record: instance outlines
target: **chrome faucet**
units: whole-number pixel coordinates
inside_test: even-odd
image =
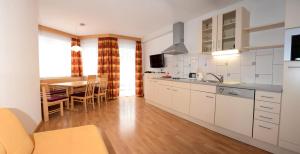
[[[224,76],[222,75],[216,75],[212,73],[208,73],[205,75],[211,75],[215,77],[220,83],[223,83],[224,81]],[[219,76],[219,77],[218,78],[218,76]]]

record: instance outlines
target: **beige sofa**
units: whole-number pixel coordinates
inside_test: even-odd
[[[18,119],[14,115],[9,109],[0,109],[0,154],[108,154],[107,150],[101,135],[96,127],[92,125],[71,128],[37,133],[33,133],[33,139],[28,135]]]

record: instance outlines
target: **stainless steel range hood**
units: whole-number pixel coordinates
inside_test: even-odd
[[[178,22],[174,24],[173,25],[173,45],[163,51],[164,54],[176,55],[180,54],[184,54],[188,53],[187,49],[184,44],[184,23],[182,22]]]

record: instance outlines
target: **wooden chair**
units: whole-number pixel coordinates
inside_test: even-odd
[[[44,121],[48,121],[49,119],[49,115],[58,112],[60,112],[60,114],[62,117],[64,113],[63,108],[64,102],[66,102],[66,105],[69,106],[69,98],[68,100],[66,89],[63,93],[63,91],[50,91],[48,86],[47,84],[43,84],[41,88],[42,88],[42,103],[43,109]],[[58,109],[50,110],[49,112],[49,106],[59,105],[60,106]]]
[[[102,100],[103,97],[107,105],[107,88],[108,82],[107,78],[100,78],[99,81],[98,87],[95,88],[95,91],[94,98],[98,99],[97,100],[98,105],[100,106],[100,104]]]
[[[93,105],[93,109],[95,108],[94,101],[94,92],[95,84],[95,80],[89,80],[87,81],[87,85],[85,91],[85,92],[76,93],[71,95],[71,108],[73,111],[74,107],[74,101],[81,102],[84,104],[85,112],[87,112],[87,104],[89,103]]]

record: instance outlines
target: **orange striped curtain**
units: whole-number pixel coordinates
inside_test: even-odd
[[[82,64],[81,53],[79,50],[78,52],[72,51],[71,54],[71,76],[74,77],[81,77],[82,75],[83,70],[82,68]],[[74,38],[73,38],[71,40],[71,47],[75,45],[81,46],[80,45],[80,39]]]
[[[118,97],[119,95],[119,90],[120,70],[120,64],[119,55],[118,42],[117,38],[110,37],[106,37],[104,38],[98,38],[98,76],[101,76],[101,74],[106,73],[108,74],[108,85],[107,90],[109,100],[110,99],[114,99]]]
[[[135,78],[136,82],[135,86],[136,84],[136,96],[143,97],[143,82],[142,65],[142,50],[141,41],[136,41],[136,53],[135,60],[136,64],[135,69],[136,73]]]

